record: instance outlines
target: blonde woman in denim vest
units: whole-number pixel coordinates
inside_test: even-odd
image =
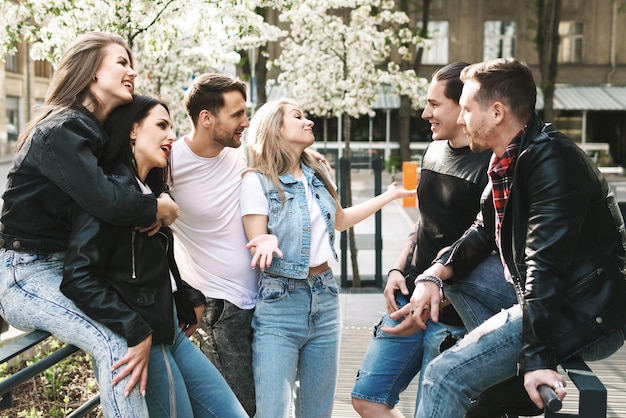
[[[343,231],[376,212],[392,200],[412,195],[416,192],[390,185],[387,191],[370,200],[350,208],[342,208],[326,167],[304,151],[314,143],[313,124],[294,101],[283,99],[264,104],[252,118],[248,133],[250,168],[244,175],[241,193],[241,209],[244,226],[253,256],[251,268],[261,268],[260,289],[253,319],[253,367],[256,390],[257,418],[288,418],[292,390],[296,388],[295,417],[331,417],[337,375],[341,324],[337,285],[327,261],[338,258],[334,248],[335,230]],[[268,233],[276,236],[277,240],[258,243],[255,238]]]

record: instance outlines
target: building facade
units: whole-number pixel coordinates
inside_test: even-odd
[[[599,158],[608,160],[608,164],[626,164],[626,41],[626,0],[562,0],[561,23],[559,29],[561,38],[555,100],[555,125],[577,142],[584,143],[591,150],[599,151]],[[527,62],[534,71],[536,82],[540,84],[537,49],[535,42],[537,18],[533,0],[431,0],[429,26],[430,46],[424,53],[419,75],[428,79],[435,70],[450,62],[457,61],[477,62],[492,58],[513,56]],[[4,65],[0,65],[0,153],[10,152],[17,134],[31,117],[34,104],[43,101],[52,69],[47,62],[35,62],[29,58],[28,45],[19,44],[17,53],[6,57]],[[353,149],[362,148],[371,154],[372,149],[389,148],[389,141],[397,146],[394,120],[397,116],[398,110],[390,104],[398,101],[382,97],[375,118],[362,117],[353,122]],[[412,117],[411,142],[417,153],[430,141],[430,128],[420,117],[421,111],[414,111]],[[340,131],[337,118],[316,121],[316,137],[336,140]],[[414,26],[421,24],[421,0],[412,2],[410,14]],[[278,43],[267,46],[272,59],[279,53]],[[543,108],[543,100],[539,94],[538,109]]]
[[[584,145],[601,163],[609,165],[626,164],[626,41],[626,0],[562,0],[561,22],[559,28],[561,40],[558,55],[558,71],[554,105],[555,117],[552,122],[574,140]],[[441,66],[454,61],[476,62],[501,57],[515,57],[529,64],[533,71],[536,83],[540,84],[539,62],[535,40],[537,19],[534,0],[432,0],[429,15],[429,47],[424,53],[419,75],[428,79]],[[375,148],[382,149],[386,136],[396,137],[395,124],[386,122],[397,118],[398,109],[380,109],[373,120],[363,117],[353,123],[353,148],[359,148],[358,141],[362,141],[361,148],[366,149],[373,141]],[[430,142],[430,131],[427,123],[420,119],[421,111],[415,111],[412,116],[411,145],[417,152],[423,149],[423,142]],[[336,119],[326,122],[329,138],[335,138],[338,132]],[[422,18],[421,11],[417,10],[409,15],[414,26],[420,26]],[[543,98],[539,90],[537,108],[540,114],[543,107]],[[417,0],[412,7],[420,9],[422,2]],[[321,126],[315,136],[322,137]],[[323,125],[324,121],[318,120],[318,125]]]
[[[52,71],[51,65],[45,61],[35,61],[30,58],[28,46],[25,42],[17,45],[17,52],[6,56],[4,65],[0,65],[0,155],[12,153],[18,133],[31,118],[33,108],[36,103],[43,103]]]
[[[561,22],[559,27],[560,43],[558,54],[558,70],[554,104],[555,116],[553,123],[577,142],[584,143],[589,150],[603,152],[608,144],[610,155],[600,155],[610,163],[626,163],[626,41],[626,2],[607,0],[562,0]],[[431,5],[429,29],[432,29],[434,46],[424,55],[422,76],[427,76],[439,66],[448,62],[459,60],[473,62],[500,57],[515,57],[528,63],[533,70],[538,86],[541,82],[536,42],[537,13],[534,0],[504,0],[492,1],[434,0]],[[537,106],[540,113],[543,106],[543,99],[540,91]]]

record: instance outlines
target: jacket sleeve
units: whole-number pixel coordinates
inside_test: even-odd
[[[498,249],[495,243],[495,210],[493,206],[493,201],[490,184],[488,184],[484,191],[481,200],[481,209],[473,223],[463,234],[460,238],[451,245],[440,250],[434,262],[440,263],[452,267],[454,272],[455,276],[463,276],[474,268],[490,254]]]
[[[537,146],[526,156],[518,160],[517,189],[529,200],[524,206],[529,213],[513,213],[513,223],[518,218],[527,220],[524,245],[523,259],[516,264],[525,266],[525,271],[519,273],[525,277],[521,368],[525,371],[556,368],[556,355],[552,345],[555,321],[561,308],[567,272],[573,260],[581,235],[581,229],[587,214],[593,180],[589,178],[589,168],[586,162],[572,147],[549,141],[546,146]],[[515,198],[512,191],[511,199]]]
[[[126,188],[115,182],[110,181],[98,165],[96,154],[100,152],[102,137],[104,133],[97,124],[86,117],[77,117],[68,119],[51,130],[45,139],[43,152],[48,153],[47,158],[40,158],[42,174],[67,194],[89,213],[111,224],[130,226],[150,226],[156,218],[157,201],[154,195],[145,195],[135,190]]]
[[[106,265],[111,249],[115,245],[116,227],[104,223],[86,212],[80,208],[74,210],[73,226],[64,262],[63,279],[61,285],[61,291],[92,319],[101,322],[113,331],[126,339],[128,346],[136,345],[152,333],[152,329],[144,319],[126,304],[105,278]]]

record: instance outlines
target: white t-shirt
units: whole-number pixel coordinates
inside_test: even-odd
[[[326,224],[319,206],[314,199],[313,194],[304,178],[297,179],[303,183],[305,189],[307,204],[311,219],[311,240],[309,262],[309,267],[315,267],[328,261],[334,257],[330,244]],[[260,181],[257,174],[251,172],[245,175],[242,184],[241,203],[241,216],[250,214],[269,215],[269,206]]]
[[[207,297],[227,300],[242,309],[250,309],[254,307],[258,288],[258,272],[250,267],[251,261],[250,251],[245,248],[247,240],[240,215],[239,197],[242,178],[241,174],[247,165],[242,148],[224,148],[217,157],[209,158],[201,157],[192,152],[183,138],[173,143],[171,155],[172,182],[171,195],[180,208],[180,217],[171,225],[177,239],[175,245],[175,257],[183,279],[200,291]]]

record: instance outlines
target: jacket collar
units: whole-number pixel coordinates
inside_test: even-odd
[[[310,183],[310,179],[314,176],[314,170],[301,162],[300,163],[301,170],[302,168],[304,178]],[[288,171],[287,173],[280,175],[279,179],[282,184],[293,184],[298,182]]]
[[[544,123],[535,113],[529,121],[526,129],[520,141],[520,147],[519,152],[520,154],[529,147],[535,144],[549,140],[552,133],[556,132],[556,129],[552,123]]]

